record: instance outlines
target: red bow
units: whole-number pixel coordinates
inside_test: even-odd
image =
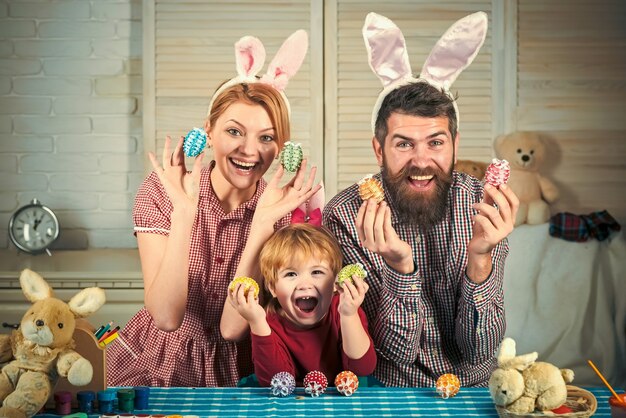
[[[319,207],[315,209],[307,215],[302,209],[296,208],[292,213],[291,224],[302,223],[307,223],[317,227],[321,227],[322,223],[322,213]]]

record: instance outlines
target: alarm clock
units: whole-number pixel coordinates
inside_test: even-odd
[[[49,246],[59,237],[59,222],[54,212],[49,208],[41,204],[37,199],[33,199],[30,204],[20,207],[16,211],[11,217],[9,223],[9,236],[13,244],[19,249],[30,254],[38,254],[46,252],[50,256]]]

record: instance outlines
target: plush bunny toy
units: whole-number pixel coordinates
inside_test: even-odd
[[[0,400],[4,401],[0,409],[0,417],[30,417],[36,414],[45,404],[59,375],[67,378],[70,383],[77,386],[87,385],[92,380],[93,368],[89,361],[73,350],[74,344],[73,336],[76,318],[85,317],[98,310],[105,302],[104,290],[95,287],[82,290],[67,303],[53,297],[52,289],[40,275],[26,268],[20,275],[20,284],[27,299],[33,304],[23,317],[18,330],[13,331],[12,335],[0,335],[0,362],[12,361],[3,367],[0,376]]]
[[[515,356],[515,340],[506,337],[502,342],[498,356],[498,367],[491,375],[488,386],[492,398],[495,404],[505,408],[511,412],[521,414],[533,412],[534,410],[547,411],[558,408],[566,401],[567,395],[566,383],[573,381],[574,373],[571,369],[559,369],[550,363],[542,362],[535,362],[538,356],[537,352]]]

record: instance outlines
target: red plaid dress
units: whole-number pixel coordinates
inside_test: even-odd
[[[107,347],[107,384],[111,386],[185,386],[189,387],[222,386],[235,386],[241,377],[253,373],[249,338],[237,343],[224,341],[220,335],[219,325],[228,285],[234,275],[249,233],[252,219],[258,200],[267,185],[262,178],[253,197],[229,214],[224,213],[211,185],[210,174],[214,166],[213,162],[201,172],[199,205],[197,216],[192,232],[189,259],[189,285],[187,307],[182,325],[176,332],[164,332],[155,327],[152,318],[146,309],[142,308],[127,324],[116,340]],[[172,205],[156,174],[152,172],[144,181],[137,194],[133,211],[135,233],[169,234]],[[276,226],[282,226],[289,221],[285,218]]]

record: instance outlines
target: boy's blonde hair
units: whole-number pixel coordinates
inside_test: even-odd
[[[271,297],[270,290],[275,288],[279,270],[288,265],[294,258],[300,260],[312,258],[317,258],[327,262],[334,278],[342,268],[342,252],[336,239],[325,227],[318,227],[303,223],[289,225],[275,232],[262,249],[260,256],[260,269],[264,279],[264,286],[267,291],[266,298],[266,309],[274,314],[280,307],[277,299]]]

